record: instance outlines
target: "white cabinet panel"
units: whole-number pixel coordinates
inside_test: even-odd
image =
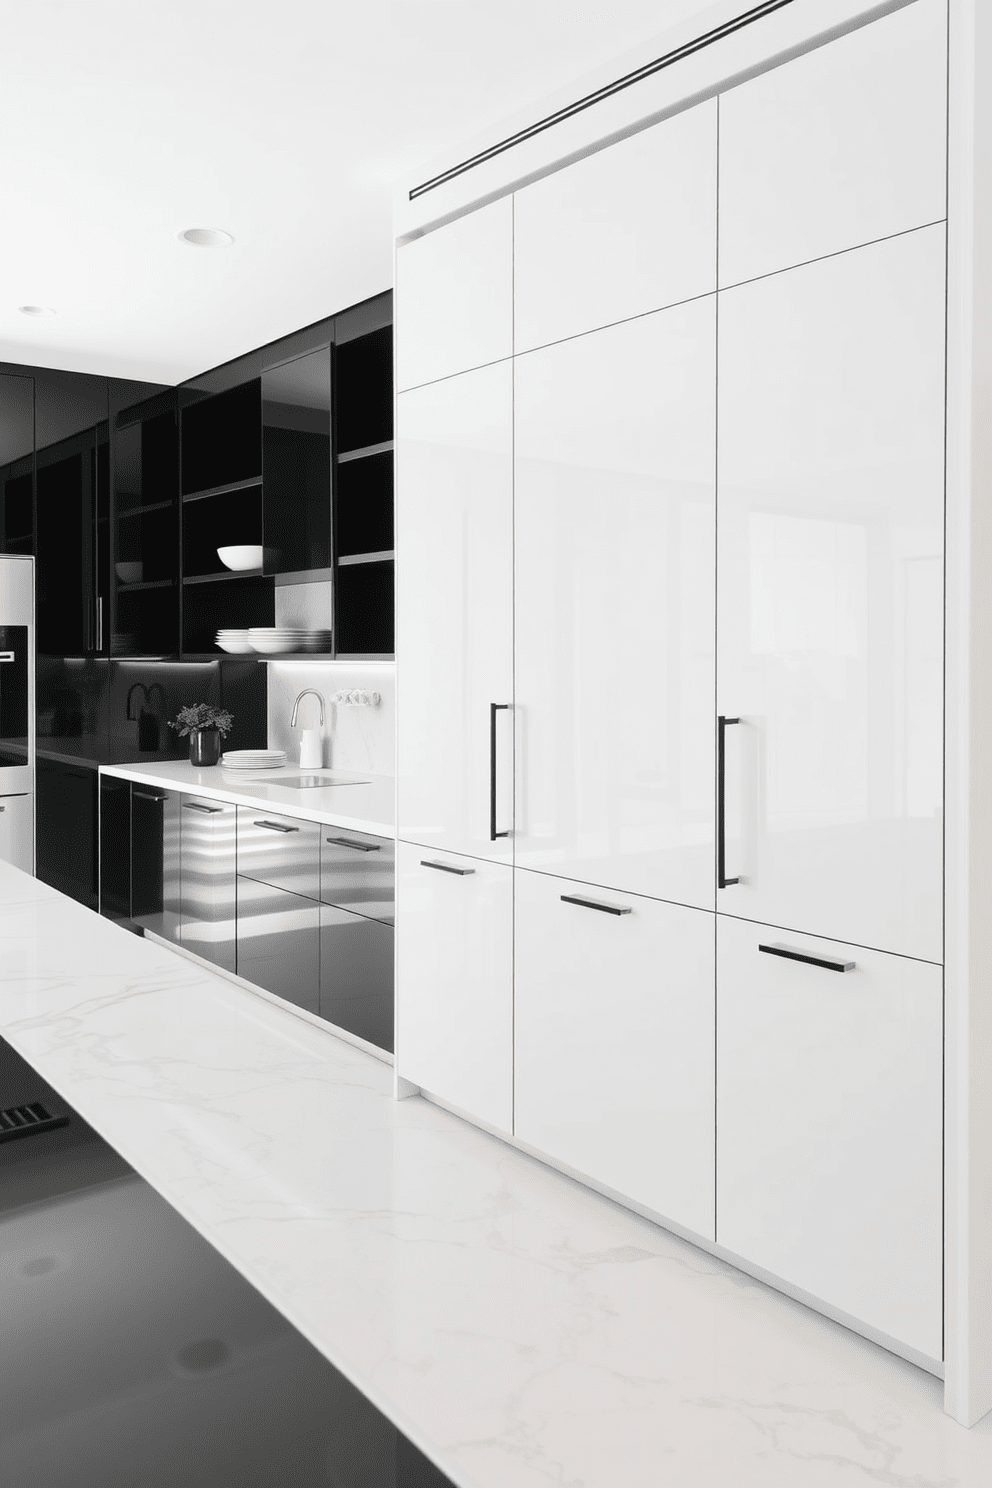
[[[396,280],[396,323],[397,387],[403,390],[512,355],[512,198],[506,197],[397,249]]]
[[[717,1241],[721,1245],[932,1358],[941,1358],[942,1154],[942,992],[940,967],[794,934],[718,915],[717,965]],[[783,944],[804,953],[855,962],[854,970],[842,973],[760,952],[758,946]]]
[[[397,853],[397,911],[396,934],[397,994],[396,1058],[398,1074],[470,1115],[507,1132],[512,1130],[512,1041],[513,1011],[512,964],[513,867],[434,851],[400,842]]]
[[[497,832],[509,830],[512,816],[512,721],[507,711],[498,712],[495,751],[491,747],[491,705],[512,703],[512,365],[505,362],[399,395],[398,405],[397,543],[402,552],[397,588],[398,780],[398,835],[409,840],[499,859],[512,856],[512,838],[491,836],[490,787],[494,763],[497,777]]]
[[[701,295],[716,289],[717,105],[713,99],[550,175],[516,193],[514,209],[514,287],[515,349],[519,352]]]
[[[707,1237],[714,1235],[714,917],[710,913],[604,891],[545,874],[515,871],[515,1136],[618,1192]],[[616,914],[563,901],[563,895],[630,911]]]
[[[30,874],[34,874],[34,794],[0,796],[0,861],[5,861]]]
[[[942,730],[944,315],[943,228],[935,226],[722,293],[720,309],[718,712],[743,721],[727,733],[727,874],[742,881],[720,892],[720,907],[733,914],[939,962],[942,954]]]
[[[713,907],[713,817],[715,297],[710,297],[518,357],[515,366],[515,657],[517,764],[515,862],[579,879],[704,907]]]
[[[721,285],[725,286],[936,221],[945,216],[946,72],[947,0],[921,0],[725,93],[720,99],[719,245]]]

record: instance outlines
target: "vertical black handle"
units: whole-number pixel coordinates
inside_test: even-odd
[[[490,841],[511,836],[509,831],[497,831],[496,823],[497,809],[496,780],[496,718],[498,711],[509,710],[510,704],[490,703]]]
[[[740,718],[730,718],[718,715],[717,750],[717,866],[718,888],[723,889],[740,881],[738,877],[726,878],[725,807],[725,742],[726,728],[741,723]]]

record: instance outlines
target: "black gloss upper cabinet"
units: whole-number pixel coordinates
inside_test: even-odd
[[[335,346],[335,411],[338,454],[377,445],[393,439],[392,327],[386,326]]]
[[[179,651],[179,611],[178,432],[176,396],[171,390],[120,411],[115,420],[113,448],[114,576],[115,598],[111,650],[113,655],[166,656]]]
[[[34,378],[0,373],[0,551],[10,554],[31,555],[34,548]]]
[[[267,573],[293,573],[329,567],[331,560],[331,353],[328,347],[265,370],[261,378],[265,569]]]
[[[184,405],[181,412],[181,489],[184,497],[261,479],[262,467],[261,418],[261,379],[257,379]]]

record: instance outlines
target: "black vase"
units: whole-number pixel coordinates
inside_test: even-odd
[[[219,730],[215,728],[200,728],[190,732],[190,763],[197,767],[213,766],[217,764],[219,759],[221,738]]]

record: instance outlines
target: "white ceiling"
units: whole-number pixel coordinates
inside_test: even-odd
[[[0,112],[0,359],[174,383],[381,291],[391,283],[391,191],[397,177],[585,74],[710,5],[704,0],[559,0],[110,0],[0,0],[4,61]],[[205,250],[181,244],[176,235],[187,226],[222,227],[236,236],[232,247]],[[52,306],[55,316],[33,319],[18,312],[21,304]]]

